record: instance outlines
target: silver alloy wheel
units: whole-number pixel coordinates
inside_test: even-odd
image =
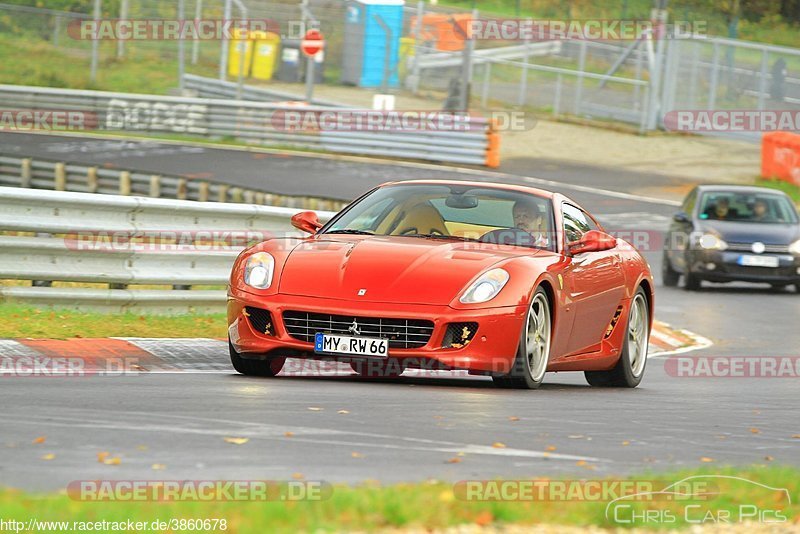
[[[649,313],[647,304],[643,295],[637,294],[632,301],[629,314],[627,339],[627,350],[631,371],[634,377],[639,377],[642,373],[644,369],[646,361],[649,341],[648,320]]]
[[[526,328],[526,354],[528,371],[532,379],[536,382],[540,382],[545,374],[549,357],[551,334],[551,325],[550,310],[545,293],[540,292],[535,295],[528,312]]]

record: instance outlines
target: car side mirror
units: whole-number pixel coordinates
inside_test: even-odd
[[[293,227],[306,233],[315,234],[323,225],[319,222],[318,215],[312,211],[303,211],[305,212],[300,212],[291,217],[291,223]]]
[[[616,238],[604,232],[597,230],[590,230],[583,235],[579,240],[568,244],[568,250],[573,255],[589,252],[593,252],[609,250],[615,248],[617,244]]]
[[[688,223],[690,222],[688,214],[687,214],[682,211],[678,212],[673,215],[673,219],[675,222],[682,223]]]

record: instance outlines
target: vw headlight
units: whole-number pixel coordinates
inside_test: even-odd
[[[466,304],[482,303],[490,300],[496,296],[509,280],[509,276],[508,272],[500,268],[496,268],[488,271],[482,275],[472,283],[460,298],[460,302]]]
[[[790,245],[789,250],[792,254],[800,256],[800,240],[797,240]]]
[[[697,243],[702,249],[707,250],[717,250],[722,251],[726,250],[728,246],[726,242],[716,235],[707,233],[698,238]]]
[[[266,289],[270,287],[272,281],[274,270],[274,258],[268,253],[264,252],[260,252],[254,254],[247,259],[244,275],[244,280],[245,284],[258,289]]]

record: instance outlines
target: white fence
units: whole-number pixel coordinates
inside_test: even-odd
[[[128,285],[170,285],[177,287],[226,285],[233,260],[247,244],[293,231],[288,220],[298,209],[238,204],[211,203],[64,192],[39,191],[0,187],[0,232],[24,232],[24,235],[0,235],[0,279],[37,282],[37,287],[0,286],[0,297],[43,304],[64,304],[79,308],[122,310],[149,310],[167,313],[194,311],[223,311],[225,306],[225,290],[129,289]],[[47,287],[52,281],[109,284],[111,289],[77,287]],[[332,212],[319,212],[320,218],[327,221]]]

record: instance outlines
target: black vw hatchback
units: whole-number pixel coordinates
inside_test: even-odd
[[[793,284],[800,293],[800,224],[795,206],[787,195],[773,189],[749,186],[702,185],[693,189],[685,199],[681,209],[674,216],[665,240],[662,270],[664,285],[675,287],[683,274],[685,289],[697,290],[702,281],[719,282],[743,281],[768,283],[777,289]]]

